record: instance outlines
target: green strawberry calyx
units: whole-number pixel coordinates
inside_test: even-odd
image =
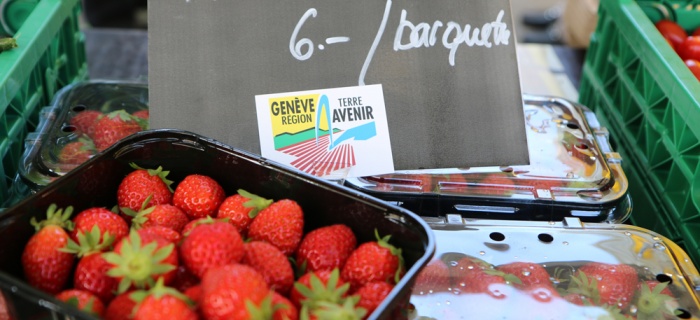
[[[73,212],[73,207],[69,206],[64,209],[59,209],[56,204],[51,204],[47,210],[47,220],[38,221],[33,217],[30,221],[31,225],[34,226],[35,230],[38,231],[44,227],[53,225],[61,227],[68,231],[72,231],[74,227],[74,223],[70,219],[70,217]]]
[[[127,207],[121,207],[120,210],[125,214],[132,217],[132,228],[137,230],[142,228],[145,223],[149,220],[149,215],[155,210],[155,206],[147,207],[152,199],[153,195],[151,193],[144,201],[141,206],[140,210],[137,212]]]
[[[260,303],[259,305],[255,305],[250,299],[245,299],[245,305],[251,320],[262,320],[273,319],[274,314],[279,310],[284,310],[288,308],[287,304],[279,303],[273,304],[273,292],[271,291]]]
[[[267,199],[251,193],[247,191],[242,189],[238,189],[237,193],[243,197],[249,199],[242,205],[247,208],[252,208],[248,215],[251,219],[256,217],[258,213],[262,210],[266,208],[273,203],[273,199]]]
[[[195,220],[194,224],[191,229],[183,234],[183,236],[187,237],[196,226],[207,224],[213,224],[219,222],[224,222],[228,223],[229,222],[229,218],[223,218],[215,219],[210,216],[206,216],[206,217]]]
[[[667,294],[660,293],[668,286],[668,282],[663,282],[656,285],[652,290],[647,283],[642,283],[639,290],[636,303],[637,309],[637,319],[641,320],[646,319],[665,319],[667,315],[672,318],[675,317],[674,311],[669,309],[666,303],[675,299]]]
[[[167,177],[170,172],[171,171],[167,171],[163,170],[162,166],[159,166],[155,169],[149,169],[143,168],[134,163],[129,164],[133,169],[138,170],[145,170],[151,176],[156,176],[160,178],[167,186],[170,191],[171,192],[175,192],[174,191],[171,186],[174,182],[171,180],[167,179]]]
[[[90,254],[105,251],[110,248],[116,238],[108,232],[102,234],[98,225],[94,225],[90,231],[86,233],[78,230],[77,237],[77,242],[69,238],[65,247],[59,250],[63,252],[72,253],[76,255],[79,258],[86,256]]]
[[[96,298],[92,297],[91,296],[83,308],[80,308],[80,302],[77,296],[72,296],[65,301],[67,304],[72,306],[80,310],[94,315],[98,315],[95,309],[94,304]]]
[[[601,300],[600,293],[598,289],[598,284],[597,279],[588,276],[583,272],[579,270],[578,274],[571,277],[571,281],[566,292],[580,295],[588,298],[596,305],[600,305]]]
[[[129,294],[130,299],[137,303],[135,310],[137,309],[139,304],[143,302],[148,296],[152,296],[156,299],[160,299],[166,296],[171,296],[183,301],[189,306],[193,306],[196,304],[191,299],[181,292],[174,288],[168,287],[164,285],[164,281],[163,277],[159,277],[155,284],[148,290],[137,290]]]
[[[402,250],[390,244],[389,241],[391,236],[387,235],[381,238],[377,229],[374,229],[375,235],[377,240],[377,244],[381,247],[388,249],[394,255],[398,257],[399,261],[399,265],[395,273],[394,278],[395,283],[399,282],[403,273],[405,267],[405,263],[402,254]]]
[[[301,304],[307,304],[312,308],[319,302],[340,303],[350,288],[350,283],[346,283],[338,287],[338,285],[340,278],[340,272],[338,268],[334,268],[331,273],[326,284],[314,273],[311,273],[309,281],[309,287],[299,282],[294,283],[294,287],[303,297]]]
[[[358,320],[363,319],[367,312],[366,308],[356,307],[357,303],[359,302],[360,296],[355,295],[346,298],[342,301],[338,303],[323,301],[318,302],[315,306],[311,307],[308,305],[302,305],[300,315],[300,320],[310,320],[312,314],[316,320]]]
[[[132,286],[141,289],[153,287],[154,283],[153,276],[163,274],[175,269],[177,266],[162,262],[174,251],[174,244],[171,243],[159,249],[156,240],[142,246],[141,238],[137,232],[132,230],[127,239],[122,240],[121,250],[120,254],[114,251],[103,254],[103,258],[114,266],[106,274],[112,277],[121,278],[118,288],[118,294],[124,293]]]

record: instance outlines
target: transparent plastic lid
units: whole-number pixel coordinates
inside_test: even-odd
[[[472,220],[464,219],[457,214],[439,218],[426,218],[436,237],[436,254],[418,276],[412,292],[411,301],[413,307],[411,319],[634,319],[697,319],[700,314],[698,295],[699,274],[685,252],[668,239],[642,228],[620,224],[582,223],[575,217],[563,222],[543,222]]]
[[[51,106],[45,107],[40,114],[40,121],[35,132],[29,133],[25,141],[25,151],[22,157],[19,172],[23,182],[33,190],[37,190],[65,174],[126,136],[147,129],[148,125],[148,85],[144,83],[94,80],[76,83],[65,87],[55,95]]]
[[[544,204],[565,203],[573,205],[612,204],[620,201],[627,195],[627,180],[622,170],[620,155],[613,151],[608,141],[608,131],[600,126],[594,113],[582,105],[558,98],[524,95],[524,118],[530,158],[530,165],[410,170],[400,171],[390,174],[347,179],[346,184],[382,198],[387,195],[404,195],[410,197],[451,196],[478,199],[498,199],[506,201],[538,201]],[[621,214],[626,218],[628,213]]]

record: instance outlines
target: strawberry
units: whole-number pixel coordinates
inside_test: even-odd
[[[194,285],[182,291],[187,297],[197,305],[201,304],[202,293],[202,289],[201,285]]]
[[[73,277],[73,288],[87,291],[98,297],[103,303],[107,303],[114,298],[114,293],[117,289],[117,280],[107,275],[108,270],[111,268],[111,264],[104,260],[101,253],[109,249],[114,239],[110,234],[100,240],[102,233],[96,224],[89,233],[85,233],[79,232],[77,236],[78,241],[76,242],[70,239],[66,247],[62,251],[73,253],[80,259],[76,266]]]
[[[638,284],[638,274],[634,268],[628,265],[622,264],[608,264],[595,262],[591,262],[580,267],[571,278],[571,282],[567,291],[571,293],[582,295],[591,299],[597,305],[605,305],[617,307],[624,309],[631,303]]]
[[[208,223],[203,223],[195,226],[183,240],[180,249],[180,254],[184,265],[195,275],[201,278],[208,269],[219,266],[240,262],[244,254],[243,240],[235,227],[228,223],[223,221],[213,221]]]
[[[290,300],[285,297],[274,291],[272,297],[273,313],[272,320],[298,320],[298,311],[296,307],[292,304]]]
[[[148,120],[149,118],[149,110],[139,110],[137,111],[132,113],[133,116],[143,119]]]
[[[145,227],[138,229],[139,234],[148,234],[154,236],[159,236],[177,245],[182,241],[182,235],[176,231],[170,228],[156,225],[157,226],[153,226]]]
[[[193,302],[184,294],[172,288],[165,287],[163,283],[163,278],[159,278],[154,287],[147,291],[136,291],[129,296],[138,303],[137,304],[133,319],[138,320],[166,319],[179,320],[195,320],[199,319],[197,314],[193,308]]]
[[[185,212],[191,220],[208,216],[214,216],[218,208],[225,198],[224,190],[220,184],[210,177],[202,175],[193,174],[185,177],[178,185],[175,190],[173,197],[173,204]]]
[[[186,224],[190,221],[187,215],[181,210],[175,206],[170,204],[158,204],[151,206],[148,205],[151,195],[145,201],[140,211],[136,212],[133,211],[129,208],[122,208],[122,212],[133,217],[131,222],[133,228],[139,229],[143,227],[156,226],[166,227],[180,233]]]
[[[498,288],[497,284],[517,283],[521,281],[516,276],[510,275],[495,269],[493,266],[483,260],[467,256],[458,260],[455,266],[450,269],[453,280],[457,289],[463,293],[485,293],[497,299],[507,298]]]
[[[85,134],[91,138],[94,134],[95,130],[95,126],[98,120],[104,113],[94,110],[84,110],[74,116],[69,120],[69,124],[75,127],[76,129],[74,132],[79,135]]]
[[[264,278],[270,288],[282,294],[287,294],[291,288],[294,282],[294,271],[287,257],[276,247],[268,243],[260,241],[252,241],[244,244],[244,254],[241,263],[248,265],[256,269]]]
[[[376,229],[375,230],[376,241],[365,242],[352,252],[341,271],[342,278],[351,283],[351,292],[367,283],[375,281],[385,281],[394,284],[398,282],[403,270],[403,259],[401,255],[401,250],[389,244],[390,234],[381,239]]]
[[[29,240],[25,246],[21,258],[21,262],[25,277],[29,284],[52,295],[60,292],[68,281],[74,264],[74,255],[60,250],[68,244],[70,238],[66,230],[72,230],[73,225],[69,219],[74,209],[70,206],[65,209],[58,209],[56,205],[52,203],[47,210],[47,219],[38,223],[33,217],[31,223],[37,231]]]
[[[8,303],[8,300],[2,292],[0,290],[0,319],[5,320],[11,320],[16,319],[16,311],[13,303]]]
[[[419,273],[416,278],[415,283],[412,289],[412,293],[415,295],[421,295],[439,292],[448,292],[452,290],[451,280],[449,267],[440,259],[436,259],[429,262]]]
[[[268,295],[270,291],[263,277],[252,267],[241,264],[231,264],[227,265],[219,266],[207,270],[202,279],[202,295],[200,307],[203,315],[206,319],[210,320],[231,319],[229,320],[245,319],[249,319],[249,310],[248,305],[259,306],[264,298]]]
[[[343,280],[340,276],[339,268],[331,270],[324,270],[313,272],[308,272],[300,277],[295,283],[289,297],[291,302],[299,308],[302,304],[315,303],[321,301],[333,303],[340,303],[347,295],[350,285]]]
[[[269,206],[261,211],[255,218],[251,224],[248,233],[249,238],[256,240],[265,241],[272,244],[277,247],[288,256],[291,256],[296,250],[302,238],[304,225],[303,212],[301,208],[295,201],[287,199],[283,199],[274,202]]]
[[[102,301],[96,296],[90,292],[83,290],[73,289],[69,289],[61,292],[56,295],[56,298],[73,306],[80,310],[100,317],[103,315],[105,307]]]
[[[90,232],[94,226],[98,226],[100,230],[103,234],[98,241],[102,241],[105,235],[109,234],[113,238],[115,243],[119,242],[123,237],[127,235],[129,231],[129,227],[126,221],[117,214],[105,208],[99,207],[92,207],[78,213],[73,220],[75,226],[70,235],[73,241],[77,241],[77,235],[79,232],[86,233]]]
[[[272,200],[266,199],[243,190],[239,189],[236,194],[226,198],[221,204],[217,211],[216,216],[218,218],[228,218],[230,223],[234,225],[243,236],[247,235],[249,226],[255,216],[256,217],[259,211],[269,206],[272,202]]]
[[[106,309],[104,313],[105,320],[126,320],[133,319],[133,311],[136,306],[136,302],[130,296],[134,291],[129,291],[118,295],[108,304]]]
[[[536,263],[524,262],[514,262],[498,266],[496,269],[502,272],[516,276],[520,279],[520,283],[515,283],[514,286],[520,289],[528,289],[532,287],[549,287],[553,288],[549,273],[547,271],[542,265]]]
[[[95,124],[92,138],[98,151],[103,151],[118,141],[130,135],[143,130],[136,117],[129,114],[123,110],[116,110],[100,117]]]
[[[356,237],[350,228],[342,224],[337,224],[316,229],[305,235],[298,248],[296,255],[296,261],[298,265],[303,266],[309,271],[315,271],[327,269],[342,268],[350,255],[357,245]]]
[[[638,284],[638,290],[635,303],[637,307],[637,319],[673,319],[678,318],[674,313],[678,306],[675,298],[668,287],[669,282],[647,281],[643,281]]]
[[[146,169],[138,167],[135,163],[130,163],[131,167],[135,169],[122,179],[117,190],[117,203],[123,213],[125,207],[133,211],[138,211],[154,205],[165,204],[171,204],[173,196],[171,186],[172,182],[166,178],[170,171],[165,171],[160,166],[156,169]],[[145,201],[150,198],[149,202]]]
[[[62,147],[58,154],[58,163],[65,165],[71,165],[76,166],[85,162],[91,158],[96,152],[94,145],[90,140],[81,138],[79,140],[68,143]]]
[[[360,297],[357,307],[364,308],[368,315],[372,314],[374,311],[383,301],[389,294],[393,290],[394,286],[386,282],[382,281],[374,281],[366,284],[359,288],[354,294]]]
[[[140,289],[146,289],[153,286],[157,278],[164,277],[166,285],[174,280],[175,274],[175,270],[178,265],[178,254],[172,242],[166,240],[160,236],[131,231],[128,237],[123,238],[115,247],[114,251],[103,254],[103,258],[113,266],[108,272],[108,275],[119,279],[119,283],[117,293],[122,293],[133,287]]]

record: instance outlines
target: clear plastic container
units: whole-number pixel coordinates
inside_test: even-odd
[[[562,222],[543,222],[465,219],[457,214],[439,218],[426,218],[437,239],[436,254],[418,276],[411,297],[413,309],[410,319],[514,319],[521,320],[540,319],[632,319],[619,316],[635,316],[639,319],[697,319],[700,314],[698,295],[700,276],[686,253],[674,243],[660,235],[645,229],[628,225],[600,223],[583,223],[577,218],[568,218]],[[600,301],[578,305],[571,295],[577,293],[572,276],[587,269],[589,278],[601,279],[599,285],[614,287],[623,292],[622,288],[602,272],[593,273],[585,264],[602,263],[608,268],[618,265],[629,266],[628,270],[633,270],[632,295],[608,295],[603,288],[599,289]],[[475,284],[463,272],[470,267],[467,259],[479,258],[484,264],[484,269],[494,275],[500,270],[523,279],[521,283],[500,283],[487,277],[480,278],[491,283],[482,290],[475,290]],[[666,284],[672,296],[659,307],[664,311],[644,318],[641,311],[658,310],[648,306],[640,300],[642,284],[651,285],[647,281]],[[546,270],[549,285],[528,280],[537,277],[538,270]],[[603,306],[605,297],[613,297],[619,302]],[[542,269],[526,267],[515,262],[540,265]],[[624,278],[620,270],[613,277]]]
[[[560,98],[524,95],[524,118],[530,158],[530,165],[411,170],[399,171],[392,174],[346,179],[346,185],[399,205],[424,216],[443,216],[450,213],[459,213],[472,218],[545,221],[560,221],[566,217],[577,217],[586,222],[623,222],[630,216],[631,202],[627,194],[628,183],[620,164],[622,160],[609,144],[607,130],[599,125],[595,114],[583,105]]]

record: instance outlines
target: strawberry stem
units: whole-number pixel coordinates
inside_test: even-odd
[[[266,199],[259,196],[251,193],[242,189],[237,189],[238,194],[245,198],[250,199],[244,203],[244,207],[253,209],[247,214],[251,218],[255,218],[260,211],[266,208],[273,203],[273,199]]]
[[[47,226],[54,225],[61,227],[68,231],[72,231],[74,227],[74,223],[70,219],[70,217],[73,212],[73,207],[69,206],[65,209],[59,209],[56,204],[51,204],[47,210],[47,219],[39,222],[34,217],[30,220],[30,224],[38,231]]]

